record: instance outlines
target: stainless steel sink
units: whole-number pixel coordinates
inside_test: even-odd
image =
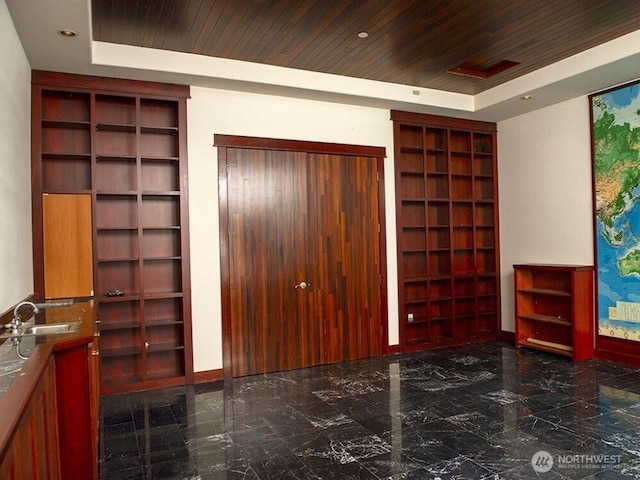
[[[8,329],[0,333],[0,339],[5,338],[16,338],[28,336],[38,336],[71,333],[77,332],[80,328],[81,322],[75,321],[77,322],[66,322],[31,325],[23,325],[18,332],[13,332]]]
[[[78,331],[80,326],[80,322],[71,322],[65,323],[46,324],[29,326],[24,329],[23,335],[44,335],[51,334],[72,333]]]

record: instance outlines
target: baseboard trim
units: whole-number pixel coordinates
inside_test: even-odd
[[[515,332],[513,332],[501,330],[498,335],[498,339],[514,344],[515,342]]]
[[[220,381],[224,379],[224,373],[223,369],[217,369],[211,370],[198,372],[194,372],[194,384],[208,383],[211,382]]]
[[[384,346],[383,349],[382,356],[389,356],[394,355],[400,353],[401,349],[399,344],[395,344],[397,345],[392,345]]]
[[[594,353],[595,357],[599,359],[625,364],[637,367],[640,366],[640,343],[630,340],[598,335],[597,334]]]
[[[467,344],[471,344],[492,341],[502,341],[508,343],[514,344],[515,338],[515,334],[511,332],[501,330],[494,332],[481,334],[473,337],[453,338],[444,339],[428,343],[409,345],[405,346],[404,349],[400,346],[398,353],[409,353],[440,348],[452,347]]]
[[[596,348],[594,351],[594,356],[596,359],[608,361],[616,363],[623,364],[635,367],[640,367],[640,357],[623,353],[600,349]]]

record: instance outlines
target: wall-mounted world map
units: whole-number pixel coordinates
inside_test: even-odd
[[[591,109],[593,125],[593,144],[597,265],[598,333],[605,336],[640,341],[640,83],[635,83],[591,96]]]

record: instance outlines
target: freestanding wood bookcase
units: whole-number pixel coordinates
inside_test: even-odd
[[[405,351],[443,344],[489,338],[495,335],[498,329],[500,314],[498,219],[496,152],[496,124],[393,111],[391,115],[394,125],[394,136],[400,320],[400,348]]]
[[[565,265],[524,264],[514,266],[515,307],[516,325],[516,346],[533,348],[570,357],[575,361],[587,360],[593,357],[594,345],[594,266]]]
[[[32,82],[32,182],[34,221],[34,263],[36,296],[43,296],[45,263],[43,242],[43,194],[90,195],[93,253],[93,280],[99,325],[100,367],[103,393],[133,390],[191,383],[193,378],[190,305],[186,149],[186,101],[190,87],[34,71]]]

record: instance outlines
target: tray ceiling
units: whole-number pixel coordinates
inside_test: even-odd
[[[210,56],[467,94],[476,94],[636,30],[640,29],[640,6],[636,0],[601,1],[597,0],[346,0],[92,0],[93,40]],[[447,73],[456,68],[465,75]],[[366,31],[366,39],[357,35]]]

